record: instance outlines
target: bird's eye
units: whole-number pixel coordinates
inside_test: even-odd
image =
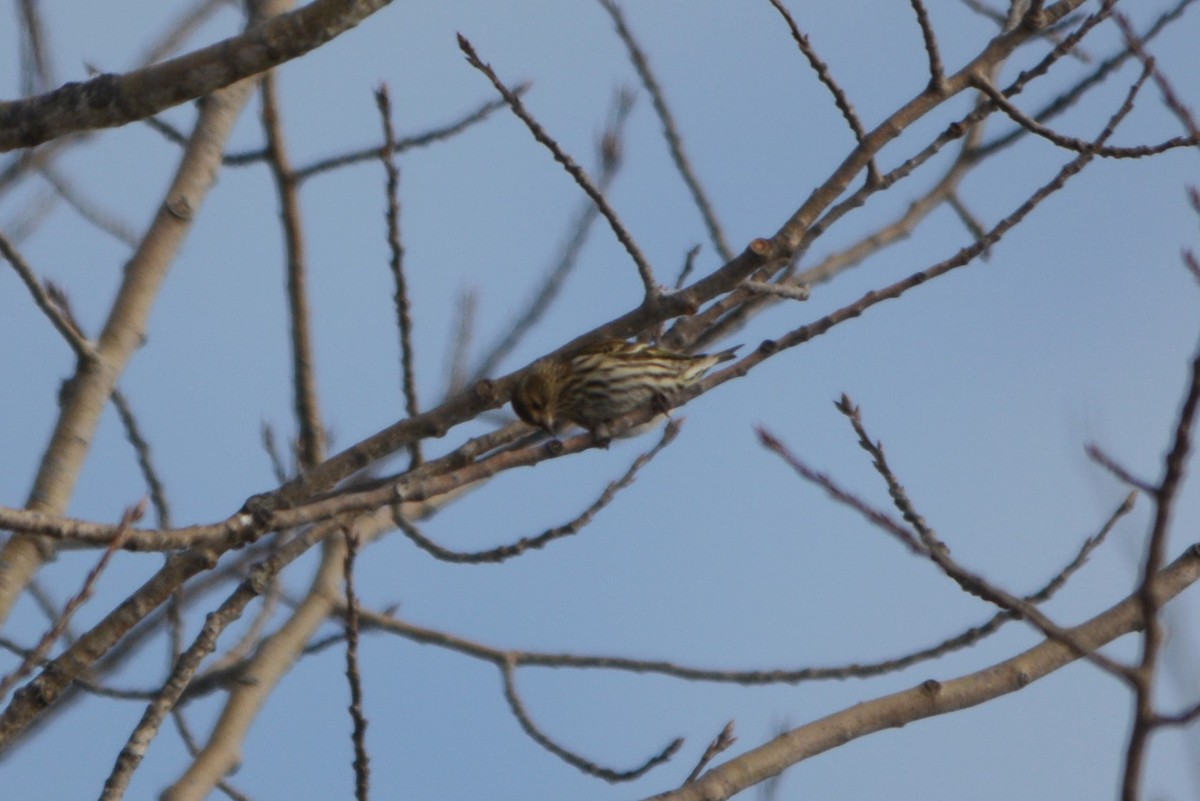
[[[525,387],[523,391],[517,391],[512,398],[513,410],[520,419],[531,425],[537,425],[536,421],[542,410],[542,402],[530,394]]]

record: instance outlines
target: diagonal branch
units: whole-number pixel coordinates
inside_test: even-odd
[[[629,51],[630,59],[652,101],[653,106],[663,126],[663,133],[676,168],[692,196],[695,204],[703,219],[713,245],[722,261],[728,261],[735,257],[709,199],[698,179],[683,146],[682,138],[675,120],[666,102],[662,89],[649,65],[648,60],[625,20],[621,9],[614,0],[598,0],[614,21],[618,35]]]
[[[820,81],[833,96],[836,105],[854,134],[857,142],[861,145],[866,138],[866,131],[846,93],[832,76],[826,63],[818,56],[807,35],[803,33],[786,7],[781,0],[769,0],[774,8],[782,15],[796,43]],[[869,186],[878,183],[879,173],[873,155],[867,164]]]
[[[792,730],[713,769],[693,783],[677,790],[654,796],[651,801],[723,801],[797,763],[870,734],[910,724],[918,720],[966,709],[1017,691],[1075,661],[1077,657],[1072,649],[1050,638],[1031,649],[982,670],[947,681],[929,680],[914,688],[870,700]],[[1136,593],[1069,631],[1070,636],[1092,651],[1144,626]],[[1200,579],[1200,545],[1193,545],[1156,577],[1155,585],[1165,603]]]
[[[32,296],[35,303],[64,338],[80,360],[90,360],[96,357],[94,344],[85,338],[70,318],[54,301],[51,295],[36,276],[33,270],[13,244],[4,234],[0,231],[0,253],[11,265]]]
[[[49,93],[17,101],[0,101],[0,152],[38,145],[71,133],[100,128],[115,127],[146,118],[175,105],[201,97],[310,52],[353,27],[391,1],[387,0],[315,0],[301,9],[274,18],[242,34],[185,55],[122,75],[104,74],[83,83],[68,83]]]
[[[487,352],[473,372],[474,380],[479,380],[491,374],[499,364],[519,343],[532,327],[540,321],[557,297],[567,278],[574,269],[598,213],[598,207],[589,200],[584,200],[583,205],[569,229],[570,233],[557,261],[544,280],[536,294],[507,327],[509,332]],[[619,90],[615,95],[609,114],[610,122],[601,137],[598,149],[600,169],[597,183],[601,192],[606,192],[618,173],[623,163],[625,125],[633,106],[634,95],[629,90]]]
[[[582,169],[558,144],[532,116],[525,108],[519,97],[502,82],[490,66],[479,58],[472,45],[463,35],[459,34],[458,39],[460,48],[466,54],[468,63],[485,75],[508,104],[513,112],[527,127],[537,141],[551,151],[554,158],[571,176],[596,205],[609,224],[617,238],[635,263],[644,286],[645,296],[648,301],[655,299],[661,294],[661,289],[654,277],[651,265],[602,193]]]

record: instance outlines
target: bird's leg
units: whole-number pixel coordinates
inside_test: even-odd
[[[590,428],[590,432],[596,445],[607,450],[612,440],[610,421],[603,421],[596,424]]]
[[[669,418],[671,407],[670,400],[665,393],[661,392],[655,392],[651,399],[650,403],[652,410]]]

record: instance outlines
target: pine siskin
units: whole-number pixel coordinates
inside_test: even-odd
[[[733,358],[736,347],[711,355],[690,355],[655,346],[618,340],[606,340],[585,346],[573,353],[536,363],[520,380],[512,395],[513,408],[520,419],[553,435],[562,423],[574,423],[595,433],[597,428],[612,420],[649,403],[662,404],[669,395],[696,383],[713,365]]]

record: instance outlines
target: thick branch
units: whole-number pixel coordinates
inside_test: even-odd
[[[653,801],[723,801],[801,761],[877,731],[903,726],[914,721],[969,708],[1018,690],[1074,661],[1077,657],[1069,647],[1055,640],[1048,640],[1031,649],[981,671],[944,682],[931,679],[914,688],[865,702],[788,732],[708,772],[697,781],[678,790],[653,797]],[[1093,650],[1143,626],[1140,601],[1135,593],[1093,619],[1069,630],[1072,638]],[[1174,597],[1200,578],[1200,546],[1194,545],[1160,574],[1155,585],[1164,601]]]
[[[69,83],[47,94],[16,101],[0,102],[0,152],[35,146],[70,133],[99,128],[113,127],[144,119],[173,106],[206,95],[312,51],[361,22],[366,17],[388,4],[391,0],[315,0],[303,8],[275,18],[240,35],[174,59],[121,75],[104,74],[83,83]]]
[[[60,404],[61,408],[49,445],[42,458],[26,505],[32,510],[59,515],[66,509],[102,414],[119,377],[146,336],[150,313],[167,273],[215,179],[226,140],[250,93],[250,82],[242,82],[211,95],[204,104],[176,174],[145,236],[124,270],[122,283],[103,329],[95,344],[94,358],[80,361],[76,374],[65,385]],[[46,544],[16,535],[0,551],[0,622],[6,618],[17,598],[47,556]],[[0,109],[0,142],[6,128]]]

